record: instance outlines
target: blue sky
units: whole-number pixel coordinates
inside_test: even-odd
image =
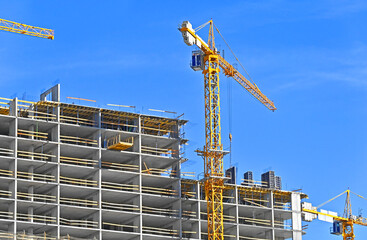
[[[256,0],[244,1],[1,1],[0,17],[6,19],[37,26],[55,29],[54,41],[0,32],[0,97],[24,97],[35,101],[41,92],[56,83],[60,83],[64,102],[67,96],[93,99],[97,101],[96,106],[105,107],[108,103],[136,105],[138,112],[149,113],[148,108],[164,109],[177,112],[190,121],[185,128],[186,136],[190,141],[186,149],[186,156],[190,159],[184,169],[198,173],[203,169],[202,159],[195,155],[194,150],[202,147],[204,140],[203,77],[201,73],[192,71],[189,65],[192,48],[185,45],[176,26],[187,19],[196,27],[212,18],[257,85],[279,108],[273,113],[262,106],[232,79],[221,76],[222,124],[224,143],[228,148],[229,110],[228,99],[232,98],[232,161],[237,166],[239,175],[248,170],[252,170],[258,180],[262,172],[272,169],[283,178],[283,187],[289,190],[302,188],[310,197],[309,201],[317,205],[342,192],[349,187],[355,192],[367,196],[365,180],[367,151],[366,121],[367,117],[367,33],[365,25],[367,18],[367,5],[366,1],[314,0],[309,1]],[[318,221],[311,222],[305,240],[320,239],[342,239],[329,234],[330,224]],[[325,209],[343,212],[344,199],[325,205]],[[353,199],[355,213],[361,208],[367,217],[367,202]],[[356,227],[356,234],[359,239],[367,239],[367,228]],[[217,43],[223,49],[229,62],[235,62],[218,37]],[[204,28],[198,33],[206,38],[208,29]],[[232,90],[230,98],[227,90],[229,83]],[[230,165],[227,158],[225,165]]]

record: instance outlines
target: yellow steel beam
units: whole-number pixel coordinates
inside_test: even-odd
[[[0,19],[0,30],[27,35],[32,36],[49,39],[53,40],[54,38],[54,30],[43,28],[28,25],[11,21],[3,19]]]

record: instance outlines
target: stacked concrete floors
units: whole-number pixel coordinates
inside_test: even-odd
[[[41,95],[41,101],[33,102],[9,98],[7,104],[0,108],[0,239],[104,239],[108,240],[133,239],[207,239],[206,204],[201,181],[184,179],[181,165],[186,159],[182,158],[183,145],[188,141],[183,138],[183,127],[187,122],[178,118],[167,118],[60,102],[59,85]],[[305,195],[300,193],[227,184],[224,195],[225,239],[301,239],[303,234],[300,208],[301,200]]]

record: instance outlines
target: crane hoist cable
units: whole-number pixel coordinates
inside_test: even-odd
[[[252,82],[257,87],[255,83],[253,81],[251,77],[247,71],[237,57],[227,42],[224,38],[220,31],[219,30],[215,25],[216,24],[213,24],[215,28],[225,43],[226,45],[229,49],[235,58],[236,60],[240,65],[245,72],[248,77]]]
[[[227,79],[227,93],[228,111],[228,118],[229,136],[229,145],[230,143],[229,149],[230,167],[232,167],[232,87],[230,79]]]
[[[345,191],[332,198],[325,202],[315,207],[318,208],[319,208],[334,200],[338,198],[349,191],[351,193],[357,196],[362,199],[367,200],[367,198],[364,197],[349,190],[349,189]]]
[[[194,29],[195,32],[197,32],[206,26],[211,22],[209,21],[205,23]]]
[[[364,197],[351,191],[350,190],[351,193],[365,200],[367,200],[367,198]]]
[[[349,190],[347,190],[343,192],[332,198],[321,204],[315,207],[318,208],[319,208],[336,199],[341,196]]]
[[[249,79],[258,91],[260,91],[260,90],[256,84],[254,82],[249,74],[245,68],[239,60],[232,49],[224,38],[220,31],[219,30],[215,25],[213,22],[213,25],[221,37],[223,41],[224,41],[226,45],[229,49],[236,60],[240,65],[241,67],[244,71]],[[251,96],[256,98],[256,97],[252,95],[252,94],[248,92]],[[230,137],[230,142],[231,140],[231,135]],[[207,22],[206,24],[208,24]]]

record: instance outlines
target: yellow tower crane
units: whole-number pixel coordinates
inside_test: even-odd
[[[223,215],[223,192],[224,184],[223,157],[225,154],[221,140],[220,107],[220,98],[219,73],[221,68],[225,75],[233,78],[265,106],[272,111],[276,110],[274,104],[261,92],[257,86],[246,78],[221,56],[215,46],[214,35],[214,27],[220,35],[219,29],[214,26],[212,19],[196,29],[193,29],[191,23],[187,21],[183,22],[179,29],[181,32],[185,43],[190,46],[195,45],[201,50],[193,52],[191,67],[196,71],[201,70],[204,75],[205,101],[205,131],[206,141],[203,150],[197,150],[198,154],[204,158],[205,194],[207,205],[208,235],[208,240],[224,240]],[[206,42],[195,33],[204,27],[209,24],[209,33],[208,42]]]
[[[44,28],[36,27],[11,21],[3,19],[0,19],[0,30],[2,30],[10,32],[23,34],[27,35],[32,36],[49,39],[53,40],[54,38],[54,30]]]
[[[338,235],[342,235],[344,240],[355,240],[354,227],[355,224],[365,226],[367,226],[367,219],[361,216],[356,216],[352,214],[352,207],[350,197],[351,193],[352,193],[361,198],[367,200],[367,199],[357,194],[352,192],[349,189],[320,205],[316,207],[313,207],[312,204],[306,202],[302,203],[302,210],[304,213],[304,221],[311,221],[317,217],[321,220],[329,222],[333,222],[333,226],[331,234]],[[344,212],[343,216],[337,216],[337,213],[332,212],[324,210],[319,210],[319,208],[330,202],[343,195],[346,194],[346,198]]]

